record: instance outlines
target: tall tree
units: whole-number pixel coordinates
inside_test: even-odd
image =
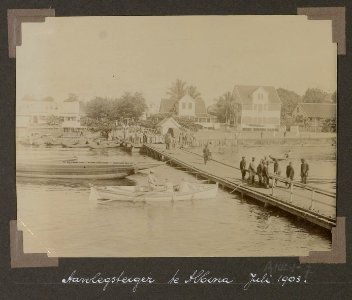
[[[192,85],[191,85],[187,87],[187,94],[193,98],[193,99],[198,100],[202,100],[202,98],[201,93],[196,89],[198,88]]]
[[[169,99],[176,101],[180,99],[187,94],[187,89],[186,82],[181,80],[182,79],[177,79],[172,85],[169,89],[168,87],[167,95],[169,96]]]
[[[142,93],[137,92],[133,94],[128,92],[125,92],[118,100],[113,102],[112,113],[113,116],[116,120],[120,117],[130,118],[137,119],[142,116],[143,112],[145,112],[147,108],[146,102],[144,97],[143,97]]]
[[[337,103],[337,91],[335,90],[333,94],[331,96],[331,100],[333,103]]]
[[[277,89],[277,91],[282,103],[281,110],[281,119],[284,121],[289,118],[292,114],[293,110],[294,110],[298,103],[302,101],[302,97],[293,91],[288,90],[281,88]]]
[[[320,89],[316,88],[308,88],[304,95],[302,100],[303,100],[304,103],[321,103],[328,102],[330,101],[328,93]]]
[[[215,99],[216,103],[215,105],[211,106],[208,110],[209,113],[217,116],[220,121],[228,124],[232,123],[236,124],[237,123],[237,119],[239,108],[239,104],[233,93],[229,92],[227,92]]]
[[[106,98],[96,97],[95,98],[87,102],[86,107],[86,113],[87,117],[93,119],[97,120],[101,120],[105,118],[110,119],[111,117],[111,113],[112,105],[111,101]]]

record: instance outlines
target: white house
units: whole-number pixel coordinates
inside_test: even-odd
[[[41,100],[37,100],[28,98],[17,103],[16,112],[16,128],[25,128],[48,129],[46,130],[53,129],[53,126],[48,126],[48,118],[51,116],[55,116],[60,118],[64,121],[61,126],[64,132],[77,132],[82,129],[80,122],[80,105],[78,100],[72,99],[68,99],[62,102],[55,101],[52,97],[48,97]]]
[[[271,86],[252,86],[236,85],[233,92],[236,100],[239,104],[239,110],[237,120],[237,125],[244,130],[279,130],[281,113],[281,101],[275,88]]]
[[[159,113],[173,113],[179,117],[188,118],[196,123],[201,125],[204,127],[210,127],[215,128],[219,126],[219,124],[216,117],[207,113],[206,107],[204,101],[200,99],[193,99],[190,95],[186,94],[185,96],[178,100],[166,99],[162,99],[160,104],[160,108]]]
[[[157,130],[162,134],[164,135],[165,134],[169,131],[171,131],[174,129],[180,129],[181,127],[182,126],[171,117],[169,117],[164,119],[156,125]]]

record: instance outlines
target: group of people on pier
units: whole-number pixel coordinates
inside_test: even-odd
[[[148,128],[137,125],[134,125],[130,126],[124,126],[119,130],[118,134],[120,138],[126,141],[136,144],[145,144],[143,143],[153,144],[164,143],[164,136],[159,133],[156,129]]]
[[[256,164],[256,159],[253,157],[247,168],[247,162],[245,157],[243,156],[240,162],[240,169],[242,177],[242,180],[246,180],[247,171],[249,175],[247,179],[249,184],[253,185],[256,184],[255,176],[259,177],[258,178],[258,185],[269,189],[269,180],[270,176],[269,171],[269,164],[273,162],[273,170],[274,176],[273,185],[276,186],[279,176],[281,176],[281,170],[278,159],[274,158],[270,161],[265,157],[260,160],[259,164]],[[291,161],[289,162],[286,168],[286,179],[287,179],[285,183],[287,188],[290,188],[294,179],[295,171]],[[301,179],[301,183],[306,184],[307,182],[309,167],[308,163],[302,157],[301,162],[301,174],[300,172]]]
[[[175,131],[173,134],[170,131],[165,134],[164,140],[166,145],[166,149],[177,148],[175,147],[182,148],[191,147],[196,145],[196,139],[193,132],[189,130],[183,129],[176,133]]]

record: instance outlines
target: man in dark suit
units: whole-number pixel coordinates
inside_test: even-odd
[[[307,182],[308,173],[309,169],[309,165],[308,164],[305,160],[306,159],[301,159],[301,182],[304,184],[308,183]]]
[[[258,183],[260,187],[263,183],[263,173],[264,165],[263,158],[258,165],[257,168]]]
[[[288,186],[289,189],[292,185],[292,182],[294,178],[294,169],[292,165],[292,162],[289,162],[289,164],[286,169],[286,177],[290,180],[288,181],[290,182],[285,184],[290,186]]]
[[[263,171],[262,169],[263,179],[263,183],[265,188],[268,188],[269,186],[269,169],[268,171],[269,165],[269,161],[266,161],[263,165]]]
[[[242,159],[240,163],[240,168],[242,176],[242,180],[245,180],[246,170],[246,162],[245,157],[242,157]]]

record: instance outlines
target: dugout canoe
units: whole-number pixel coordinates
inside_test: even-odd
[[[165,187],[157,190],[150,191],[148,187],[142,186],[111,186],[99,187],[91,185],[90,199],[101,203],[105,202],[118,201],[145,202],[155,202],[162,201],[160,202],[177,201],[198,200],[215,198],[218,190],[218,183],[210,184],[188,183],[188,189],[183,191],[182,190],[176,191],[172,189],[167,191]]]
[[[136,163],[130,162],[89,162],[69,161],[53,162],[43,161],[41,162],[17,162],[16,171],[16,176],[20,177],[41,178],[55,178],[62,179],[60,178],[71,179],[108,179],[123,178],[133,174],[140,170],[152,168],[165,164],[160,162],[140,162]]]

